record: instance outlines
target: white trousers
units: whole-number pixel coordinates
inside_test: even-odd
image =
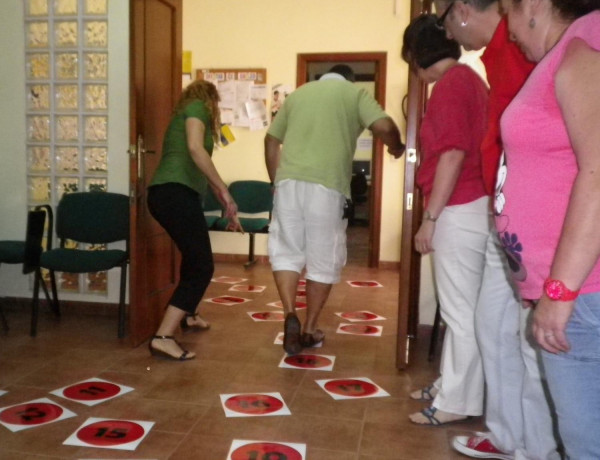
[[[440,306],[440,312],[447,326],[445,334],[440,367],[440,377],[434,384],[438,391],[432,405],[439,410],[461,415],[479,416],[483,411],[484,383],[481,359],[475,335],[475,325],[474,316],[482,281],[487,237],[490,233],[489,198],[484,197],[470,203],[445,207],[438,219],[433,239],[433,259],[434,275]]]
[[[553,423],[547,396],[547,389],[541,375],[541,355],[530,333],[531,309],[524,309],[510,281],[510,274],[506,258],[494,230],[488,238],[484,274],[480,297],[475,316],[477,338],[481,352],[487,389],[486,398],[486,424],[491,433],[491,440],[502,451],[515,454],[515,459],[544,460],[561,458],[556,451],[557,444],[553,435]]]

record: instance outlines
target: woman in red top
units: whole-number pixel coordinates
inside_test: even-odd
[[[431,400],[431,406],[410,416],[412,422],[423,425],[437,425],[464,420],[471,416],[480,416],[483,411],[484,382],[481,359],[475,337],[474,314],[482,281],[485,248],[491,222],[488,215],[489,197],[485,191],[481,170],[481,156],[480,147],[485,134],[488,93],[485,83],[471,68],[458,63],[460,49],[457,42],[447,38],[435,15],[423,15],[412,21],[405,32],[402,56],[425,83],[435,83],[420,130],[421,156],[417,177],[417,182],[425,197],[424,219],[415,237],[415,249],[423,254],[432,254],[435,278],[442,316],[447,324],[439,379],[423,393],[423,400]]]

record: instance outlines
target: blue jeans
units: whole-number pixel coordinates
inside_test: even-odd
[[[557,410],[559,429],[567,454],[571,460],[600,460],[600,292],[580,296],[577,301],[566,331],[571,347],[570,352],[556,355],[544,351],[543,359],[550,391]]]

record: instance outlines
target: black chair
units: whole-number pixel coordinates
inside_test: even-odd
[[[273,204],[272,185],[268,182],[252,180],[242,180],[233,182],[228,187],[230,194],[237,204],[239,213],[247,215],[245,216],[240,216],[239,220],[245,232],[249,234],[249,250],[248,261],[243,265],[247,268],[256,262],[254,251],[256,233],[268,233],[269,226]],[[221,218],[215,223],[213,228],[222,231],[226,230],[228,223],[227,218]]]
[[[356,206],[366,203],[368,200],[368,182],[364,172],[358,172],[352,175],[350,186],[351,192],[351,203],[349,213],[349,225],[353,225],[359,222],[364,224],[368,224],[368,218],[357,219],[355,215],[356,210]]]
[[[436,308],[434,320],[431,333],[430,342],[428,353],[428,361],[433,361],[434,359],[441,328],[442,321],[440,309],[440,305],[439,300],[436,300]]]
[[[129,199],[128,195],[106,192],[79,192],[64,194],[58,205],[56,217],[56,233],[60,241],[60,247],[46,251],[40,256],[40,266],[49,270],[53,288],[54,308],[56,312],[60,311],[58,297],[56,291],[55,271],[74,273],[89,273],[105,271],[119,266],[121,270],[118,321],[118,338],[125,337],[125,303],[127,268],[129,260]],[[126,249],[92,250],[66,247],[66,240],[71,240],[81,244],[106,244],[125,240]],[[37,331],[38,291],[34,290],[31,336],[35,336]]]
[[[26,236],[25,241],[15,240],[8,240],[0,241],[0,263],[11,264],[23,264],[22,270],[23,274],[29,274],[35,272],[34,290],[40,285],[41,274],[39,267],[40,256],[43,250],[42,245],[44,230],[47,221],[47,232],[46,241],[47,249],[51,249],[52,245],[52,238],[53,216],[51,207],[48,205],[41,205],[28,212],[27,221]],[[5,332],[9,329],[7,321],[0,304],[0,321]],[[42,286],[49,305],[53,307],[46,285],[42,283]]]

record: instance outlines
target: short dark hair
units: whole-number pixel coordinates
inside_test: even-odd
[[[600,10],[600,0],[550,0],[555,10],[559,12],[560,16],[565,19],[574,20],[596,10]],[[513,0],[513,4],[520,4],[522,0]]]
[[[329,71],[329,73],[336,73],[342,76],[347,80],[351,82],[355,82],[355,76],[354,72],[350,66],[343,64],[337,64],[332,67]]]
[[[498,3],[499,0],[461,0],[463,3],[470,4],[478,11],[484,11],[490,6],[494,4]],[[441,0],[444,6],[447,7],[451,3],[459,0]]]
[[[425,69],[443,59],[448,58],[459,59],[461,55],[460,45],[453,39],[446,38],[446,32],[437,25],[438,17],[432,14],[423,14],[412,20],[404,33],[402,50],[401,54],[403,59],[410,64],[415,64],[419,67]]]

